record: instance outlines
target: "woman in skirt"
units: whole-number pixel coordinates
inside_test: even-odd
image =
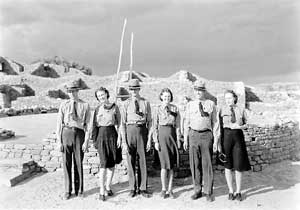
[[[164,198],[170,197],[174,198],[172,189],[174,173],[173,168],[174,170],[175,165],[179,166],[179,158],[178,147],[180,147],[180,141],[179,143],[180,135],[180,117],[178,108],[174,105],[169,102],[173,102],[173,96],[171,91],[167,87],[161,91],[159,97],[162,103],[158,106],[154,113],[153,120],[153,137],[155,144],[155,148],[158,152],[161,166],[161,177],[162,187],[161,196]],[[168,191],[166,187],[167,179],[169,177],[168,187]]]
[[[246,116],[245,109],[241,107],[237,106],[237,102],[238,98],[235,92],[231,90],[225,91],[225,99],[226,105],[220,108],[220,122],[223,129],[223,137],[221,142],[222,148],[226,158],[224,165],[225,169],[225,176],[229,190],[228,199],[242,201],[241,191],[242,179],[242,172],[247,171],[251,169],[246,148],[245,140],[244,139],[243,130],[246,126]],[[234,194],[233,185],[233,180],[232,171],[235,171],[236,187],[236,191]]]
[[[110,187],[114,172],[115,165],[120,163],[122,159],[122,154],[120,146],[120,139],[117,133],[120,123],[120,113],[117,105],[108,101],[109,97],[109,93],[107,89],[103,87],[101,87],[95,91],[95,96],[99,103],[95,110],[94,115],[92,129],[92,137],[94,145],[98,152],[100,159],[100,170],[99,174],[100,186],[100,192],[99,199],[103,201],[106,200],[105,196],[112,196],[113,193]],[[104,181],[106,176],[106,182]]]

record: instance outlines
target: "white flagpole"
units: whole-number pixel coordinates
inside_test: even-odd
[[[123,47],[123,42],[125,30],[127,21],[127,20],[125,17],[124,21],[122,33],[121,37],[120,48],[119,57],[117,70],[116,79],[115,89],[116,93],[116,97],[117,99],[118,89],[118,81],[120,68],[122,55]]]
[[[133,41],[134,35],[132,31],[131,35],[131,39],[130,50],[130,70],[129,79],[132,79],[132,75],[133,63]]]

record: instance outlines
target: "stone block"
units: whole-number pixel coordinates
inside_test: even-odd
[[[260,165],[254,165],[253,167],[253,171],[256,172],[261,171],[262,170],[262,166]]]
[[[5,149],[13,149],[14,148],[14,144],[6,144],[5,147]]]
[[[40,154],[43,156],[49,155],[50,154],[50,150],[42,150]]]
[[[50,150],[50,155],[57,157],[59,157],[63,154],[59,151],[53,150],[51,152]]]
[[[35,161],[40,161],[41,160],[41,156],[39,155],[32,155],[32,159]]]
[[[8,155],[9,153],[5,151],[0,151],[0,158],[2,159],[3,157],[3,159],[8,157]]]
[[[15,158],[21,158],[23,154],[23,152],[16,152],[15,154]]]
[[[47,156],[42,156],[42,161],[45,162],[50,161],[51,157],[50,155],[45,155]]]
[[[49,145],[45,145],[43,146],[44,150],[53,150],[54,148],[54,146],[50,144]]]
[[[26,149],[22,152],[25,154],[31,154],[31,150],[30,149]]]
[[[10,152],[8,155],[8,158],[13,159],[11,158],[15,158],[15,153],[14,152]]]
[[[59,158],[54,156],[52,157],[51,158],[51,162],[59,162]]]
[[[32,158],[32,155],[31,154],[23,153],[23,159],[27,160]]]
[[[21,150],[25,150],[26,149],[26,145],[20,144],[16,144],[14,147],[14,149]]]
[[[88,159],[88,163],[95,164],[99,164],[100,162],[100,161],[99,157],[93,157]]]
[[[42,150],[39,150],[33,149],[31,152],[32,155],[40,155]]]
[[[60,163],[51,161],[48,162],[47,161],[45,166],[48,170],[48,168],[60,168]]]

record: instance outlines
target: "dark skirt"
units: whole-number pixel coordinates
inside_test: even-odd
[[[118,135],[116,131],[115,126],[99,126],[98,129],[95,145],[95,147],[98,151],[98,152],[100,159],[100,168],[111,168],[120,163],[122,159],[122,152],[121,148],[117,148],[117,139]]]
[[[158,152],[162,170],[163,169],[173,169],[176,165],[178,168],[179,164],[179,155],[178,148],[176,142],[176,131],[174,127],[172,126],[159,126],[158,134],[160,149],[160,151]]]
[[[251,169],[245,142],[244,137],[243,131],[240,129],[234,129],[224,128],[224,138],[222,142],[222,146],[224,153],[226,156],[226,162],[224,163],[224,167],[228,169],[232,169],[238,171],[247,171]]]

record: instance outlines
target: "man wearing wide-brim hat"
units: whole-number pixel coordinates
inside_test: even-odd
[[[127,152],[127,156],[129,176],[129,186],[130,190],[129,197],[135,197],[138,193],[145,197],[149,197],[149,194],[147,190],[147,172],[146,159],[145,155],[148,138],[150,138],[149,131],[151,128],[151,114],[150,103],[145,99],[141,97],[139,93],[141,87],[139,81],[136,79],[131,79],[129,82],[129,88],[130,98],[125,101],[121,112],[122,116],[121,130],[123,143],[122,141],[123,149]],[[138,166],[139,170],[137,172],[141,180],[137,180],[136,175],[136,166],[137,156],[138,158]]]
[[[187,104],[184,123],[184,148],[186,151],[189,145],[189,153],[190,165],[194,188],[194,193],[191,198],[195,200],[202,197],[202,190],[204,195],[206,195],[207,201],[213,201],[213,177],[212,158],[213,150],[216,150],[220,134],[220,129],[216,106],[213,101],[206,99],[206,91],[205,82],[197,80],[193,86],[195,99]]]
[[[88,125],[90,120],[90,109],[89,104],[79,99],[78,94],[79,90],[82,89],[79,80],[74,80],[69,83],[65,86],[70,98],[69,100],[63,102],[60,106],[58,114],[57,129],[57,140],[59,149],[62,153],[63,161],[63,166],[65,181],[65,192],[62,198],[68,200],[71,196],[72,188],[72,161],[74,166],[74,191],[76,196],[83,197],[83,167],[82,163],[84,154],[87,150],[88,146],[89,134],[87,133],[88,129]]]

